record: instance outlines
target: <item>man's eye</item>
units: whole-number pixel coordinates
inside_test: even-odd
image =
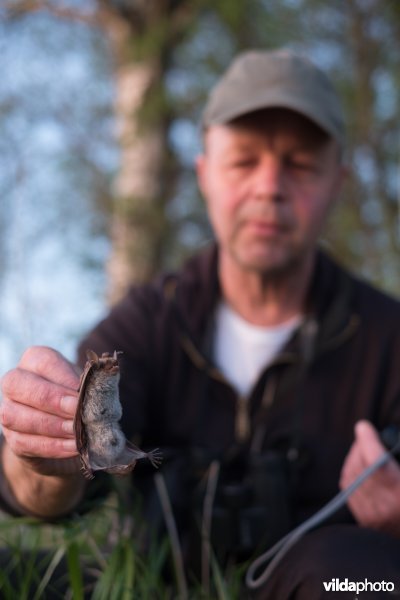
[[[256,164],[256,160],[254,159],[249,158],[247,159],[241,159],[232,161],[230,166],[233,168],[243,169],[250,168]]]
[[[298,171],[310,172],[314,172],[317,170],[317,166],[315,162],[311,160],[300,159],[292,158],[288,158],[286,162],[287,166],[292,169]]]

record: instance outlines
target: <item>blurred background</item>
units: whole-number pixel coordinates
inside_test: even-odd
[[[200,146],[198,121],[207,92],[238,50],[287,46],[307,55],[331,75],[343,100],[348,124],[348,148],[346,159],[352,172],[323,240],[340,260],[388,292],[400,297],[399,224],[400,182],[400,122],[398,115],[400,92],[400,4],[399,0],[105,0],[0,0],[0,374],[15,364],[27,344],[53,345],[74,360],[76,342],[124,292],[130,283],[144,281],[162,269],[177,267],[185,257],[210,239],[210,232],[194,177],[193,162]]]

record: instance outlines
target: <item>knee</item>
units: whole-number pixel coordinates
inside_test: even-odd
[[[352,579],[369,577],[375,573],[381,578],[385,575],[400,573],[400,541],[385,534],[355,525],[332,525],[317,530],[307,535],[294,551],[292,557],[296,566],[294,567],[299,576],[313,578],[318,577],[319,582],[335,578],[351,577]]]
[[[382,533],[353,525],[333,525],[323,527],[308,534],[292,548],[277,567],[271,578],[255,597],[264,600],[268,600],[273,598],[304,600],[318,599],[332,596],[332,594],[325,595],[324,581],[328,586],[332,579],[355,581],[386,581],[393,582],[396,590],[400,589],[400,541]]]

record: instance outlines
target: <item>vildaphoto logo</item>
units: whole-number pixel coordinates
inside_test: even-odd
[[[356,595],[365,591],[382,592],[382,591],[393,592],[395,587],[393,582],[379,581],[372,582],[367,579],[363,581],[351,581],[347,578],[341,580],[337,578],[333,578],[328,582],[322,582],[326,592],[330,592],[349,591],[356,592]]]

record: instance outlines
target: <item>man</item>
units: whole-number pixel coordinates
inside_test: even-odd
[[[188,512],[202,512],[204,494],[200,482],[211,477],[210,465],[219,465],[213,476],[216,490],[211,507],[211,535],[219,556],[245,558],[320,508],[340,487],[345,488],[385,451],[377,433],[389,424],[400,424],[400,375],[396,363],[400,348],[400,305],[346,273],[318,248],[317,240],[343,180],[344,127],[340,104],[328,79],[308,61],[288,51],[246,52],[237,58],[211,94],[203,115],[204,151],[197,161],[198,178],[217,243],[189,261],[180,273],[167,275],[144,287],[134,289],[80,345],[80,364],[88,347],[97,352],[122,350],[121,394],[125,434],[146,447],[166,447],[165,475],[184,530],[194,532]],[[23,356],[18,366],[3,378],[3,502],[15,511],[49,518],[68,513],[85,495],[85,483],[73,467],[76,455],[72,424],[79,371],[51,349],[31,348]],[[323,581],[340,578],[394,581],[400,594],[400,468],[394,460],[374,474],[350,499],[347,507],[329,525],[310,534],[291,551],[261,594],[261,598],[318,598],[324,595]],[[145,475],[136,482],[141,490],[149,486]]]

